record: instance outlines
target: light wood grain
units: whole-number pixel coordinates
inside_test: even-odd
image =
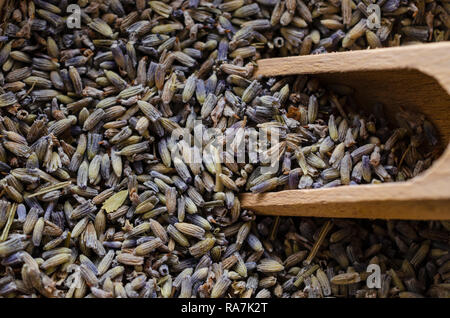
[[[272,215],[386,219],[450,220],[450,144],[450,68],[450,43],[435,43],[395,48],[334,53],[322,55],[267,59],[258,61],[257,75],[268,76],[303,74],[313,74],[326,84],[345,84],[355,89],[355,98],[358,104],[370,111],[375,102],[383,102],[388,117],[392,118],[401,107],[415,110],[424,113],[438,129],[443,142],[447,146],[442,156],[423,174],[407,182],[389,183],[378,185],[343,186],[335,188],[306,190],[291,190],[261,194],[245,193],[241,195],[241,206],[261,214]]]

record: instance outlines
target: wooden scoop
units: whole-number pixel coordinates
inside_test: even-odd
[[[350,218],[432,220],[450,220],[450,42],[442,42],[401,47],[293,57],[265,59],[259,61],[257,75],[272,76],[303,74],[312,74],[326,84],[342,84],[354,88],[354,96],[358,104],[365,107],[371,107],[377,102],[383,103],[386,115],[391,119],[401,107],[423,113],[438,129],[442,142],[447,146],[443,154],[422,174],[405,182],[396,182],[374,185],[342,186],[333,188],[300,190],[289,190],[259,194],[243,193],[240,198],[242,207],[264,215]]]

